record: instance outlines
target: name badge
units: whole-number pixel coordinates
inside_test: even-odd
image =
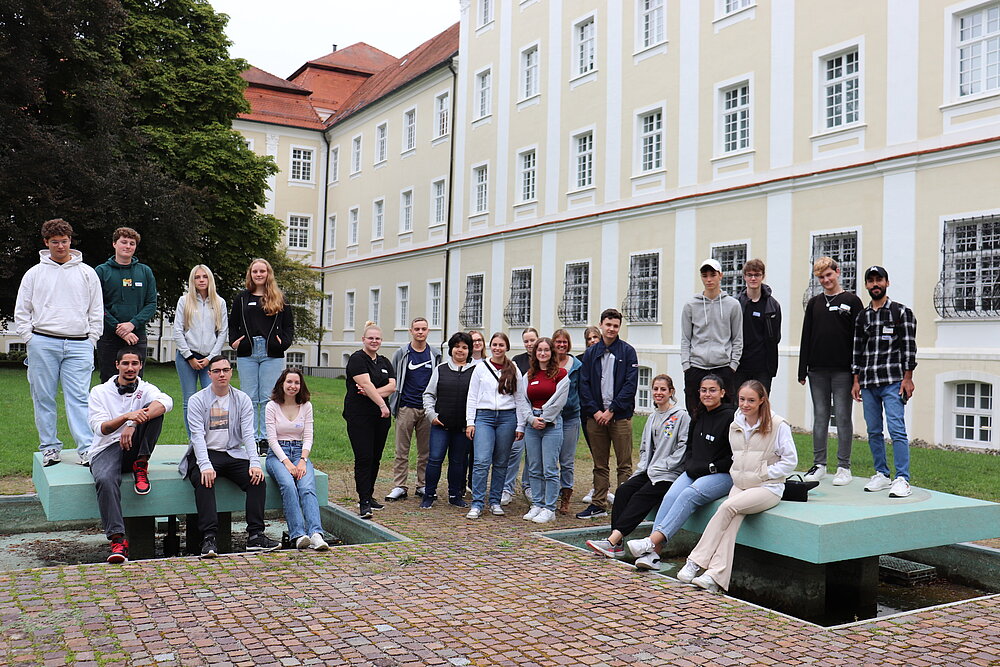
[[[255,301],[251,301],[253,302],[248,302],[247,306],[252,306],[257,305],[257,302]]]
[[[531,385],[535,385],[539,384],[539,381],[535,380],[530,383]]]
[[[880,337],[880,340],[885,341],[892,341],[892,338],[894,338],[890,335],[884,335]]]
[[[883,326],[883,331],[881,332],[885,335],[892,335],[894,332],[894,327],[888,326]]]
[[[136,287],[142,287],[143,285],[143,283],[141,282],[135,282],[134,285]]]
[[[706,434],[705,438],[706,440],[714,442],[715,438],[713,435],[707,434]]]
[[[303,423],[301,422],[296,422],[293,424],[294,428],[299,429],[303,428]]]
[[[828,306],[828,311],[833,312],[835,312],[842,309],[845,306],[839,306],[832,305]]]
[[[388,370],[383,368],[382,370],[381,368],[382,373],[387,374],[388,374]]]
[[[757,317],[761,317],[761,313],[759,312],[751,312],[752,316]]]

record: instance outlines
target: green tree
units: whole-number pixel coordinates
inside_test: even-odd
[[[316,307],[324,295],[318,287],[318,273],[309,266],[288,256],[283,248],[278,247],[271,251],[266,257],[273,267],[278,284],[284,292],[288,303],[292,305],[294,314],[296,339],[317,342],[322,335],[323,331],[316,319]]]

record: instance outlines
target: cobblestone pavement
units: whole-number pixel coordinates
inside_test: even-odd
[[[665,577],[647,575],[567,546],[537,538],[537,525],[522,521],[523,500],[512,503],[506,516],[467,521],[462,511],[445,503],[423,512],[412,499],[390,505],[375,518],[414,541],[339,547],[325,554],[289,552],[230,555],[208,562],[185,558],[47,568],[0,574],[0,660],[11,665],[305,665],[309,664],[396,665],[800,665],[1000,665],[1000,598],[995,597],[839,629],[820,629],[726,597],[709,595]],[[553,527],[578,527],[584,522],[562,516]]]

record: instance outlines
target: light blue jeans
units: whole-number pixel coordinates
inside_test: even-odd
[[[522,488],[530,488],[530,479],[527,464],[522,467],[523,454],[525,453],[525,441],[524,439],[513,442],[508,460],[507,468],[503,491],[513,495],[515,492],[514,486],[520,470],[521,476]]]
[[[255,336],[252,340],[252,354],[248,357],[239,357],[237,361],[241,390],[248,394],[254,406],[256,440],[262,440],[266,438],[265,424],[265,408],[275,384],[285,365],[285,359],[268,357],[266,351],[266,341],[263,337]]]
[[[529,473],[530,487],[533,492],[533,505],[554,511],[560,490],[559,459],[563,441],[562,418],[558,416],[555,422],[541,430],[531,427],[530,423],[525,425],[524,446],[526,454],[526,467]]]
[[[314,470],[311,461],[306,461],[306,474],[300,479],[296,481],[285,466],[272,452],[268,451],[265,464],[269,473],[279,486],[282,498],[284,514],[288,528],[289,537],[293,541],[303,536],[323,532],[315,486]],[[302,441],[281,441],[277,442],[293,464],[297,464],[301,457]]]
[[[659,531],[669,540],[683,525],[695,509],[727,495],[734,484],[729,473],[718,473],[706,475],[693,480],[686,473],[682,473],[673,483],[661,502],[654,522],[653,531]]]
[[[475,432],[473,441],[472,508],[483,509],[487,499],[487,486],[489,486],[488,504],[495,505],[500,504],[512,444],[516,435],[517,419],[515,409],[495,410],[477,409],[475,421]],[[492,466],[492,477],[489,475]]]
[[[904,417],[904,404],[900,395],[900,381],[891,384],[861,389],[864,416],[867,425],[868,439],[875,469],[887,477],[893,478],[889,473],[883,429],[883,409],[893,449],[893,459],[897,477],[902,477],[908,481],[910,477],[909,464],[909,446]]]
[[[188,426],[187,416],[188,412],[188,402],[190,398],[197,390],[199,383],[201,389],[207,388],[210,384],[210,378],[207,366],[200,370],[194,370],[180,352],[177,352],[175,358],[175,364],[179,378],[183,399],[183,415],[185,428],[190,439],[190,430]]]
[[[61,450],[63,445],[57,434],[56,396],[58,383],[62,383],[65,410],[70,431],[78,452],[87,451],[94,437],[88,422],[88,406],[91,377],[94,367],[94,346],[88,340],[78,341],[63,340],[37,335],[32,336],[27,346],[27,356],[25,361],[34,409],[35,426],[38,432],[41,452],[50,449]]]
[[[578,416],[571,419],[564,419],[562,423],[563,438],[559,456],[560,478],[560,489],[572,489],[574,485],[574,471],[575,455],[580,432],[581,420]]]

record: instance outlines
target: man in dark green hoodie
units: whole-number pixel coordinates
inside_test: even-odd
[[[94,269],[101,281],[104,300],[104,331],[97,343],[98,363],[101,381],[105,382],[117,373],[115,366],[117,352],[121,347],[130,346],[138,347],[144,362],[147,342],[146,325],[156,312],[157,296],[155,280],[151,269],[133,258],[141,236],[133,228],[121,227],[113,232],[114,255]]]

